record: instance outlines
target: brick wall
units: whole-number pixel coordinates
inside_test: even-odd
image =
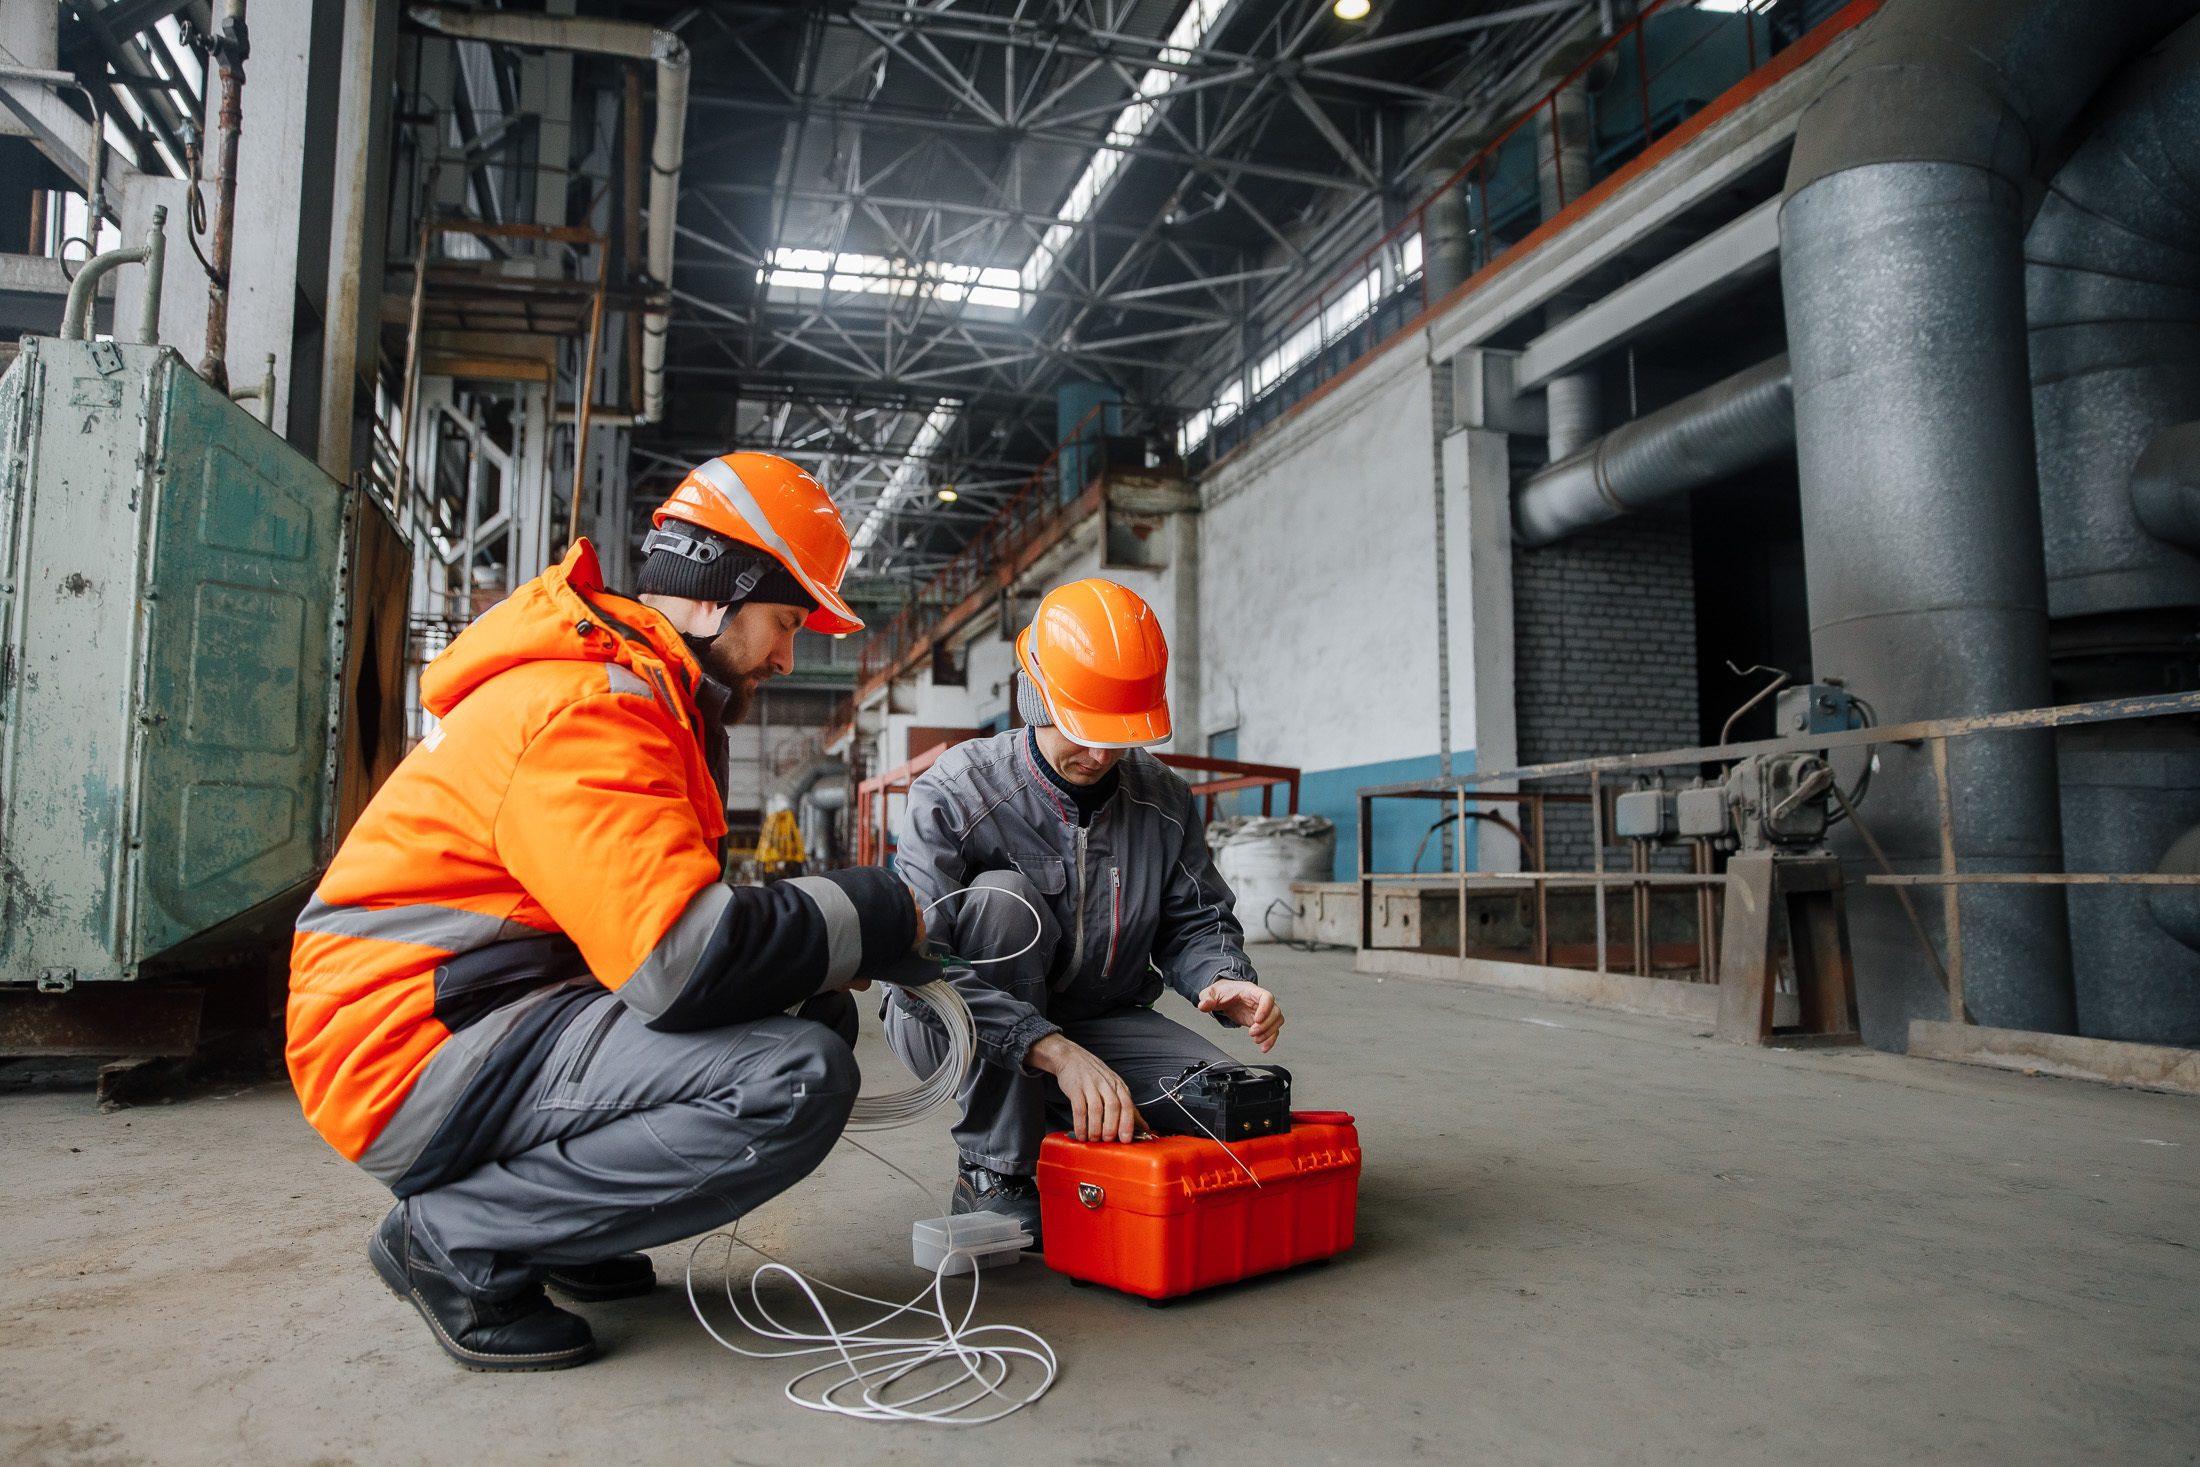
[[[1522,765],[1694,745],[1700,742],[1692,544],[1684,511],[1633,516],[1543,549],[1514,549],[1515,687],[1520,759]],[[1547,860],[1552,869],[1586,869],[1592,860],[1587,810],[1554,810],[1549,821]]]

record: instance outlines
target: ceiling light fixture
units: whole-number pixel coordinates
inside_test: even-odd
[[[1348,21],[1359,21],[1367,17],[1371,9],[1370,0],[1334,0],[1333,13],[1340,19]]]
[[[959,493],[953,484],[940,486],[937,492],[937,498],[942,503],[955,503],[959,498]]]

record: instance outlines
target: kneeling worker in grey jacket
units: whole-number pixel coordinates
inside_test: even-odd
[[[1274,1047],[1284,1015],[1247,960],[1232,894],[1213,867],[1190,789],[1144,748],[1169,739],[1165,640],[1149,607],[1125,587],[1093,578],[1055,589],[1018,639],[1018,708],[1028,725],[949,749],[911,788],[896,864],[923,904],[966,888],[995,889],[941,907],[930,925],[951,952],[978,965],[949,971],[976,1019],[980,1055],[960,1095],[962,1116],[954,1131],[961,1161],[954,1211],[1004,1211],[1040,1233],[1035,1163],[1046,1130],[1069,1128],[1079,1139],[1129,1141],[1139,1129],[1198,1134],[1168,1094],[1186,1067],[1230,1060],[1216,1044],[1151,1009],[1165,983],[1225,1025],[1243,1027],[1264,1053]],[[929,1014],[894,991],[886,997],[886,1035],[902,1061],[920,1076],[936,1070],[947,1042]]]

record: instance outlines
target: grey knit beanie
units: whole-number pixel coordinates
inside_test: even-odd
[[[1016,702],[1019,715],[1025,724],[1038,727],[1053,727],[1054,721],[1047,709],[1043,698],[1027,672],[1019,667],[1015,674]]]
[[[658,594],[727,605],[756,601],[797,606],[807,612],[816,610],[817,601],[776,558],[756,547],[732,540],[709,529],[683,522],[672,522],[651,531],[643,542],[644,557],[637,576],[637,594]]]

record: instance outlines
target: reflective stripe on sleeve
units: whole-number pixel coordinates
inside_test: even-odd
[[[639,965],[616,990],[620,998],[647,1020],[658,1018],[680,997],[733,898],[732,889],[723,883],[714,881],[700,889]]]
[[[801,891],[817,906],[826,923],[828,938],[827,972],[818,992],[842,987],[857,974],[863,957],[860,917],[853,899],[837,884],[822,877],[795,877],[783,883]]]

